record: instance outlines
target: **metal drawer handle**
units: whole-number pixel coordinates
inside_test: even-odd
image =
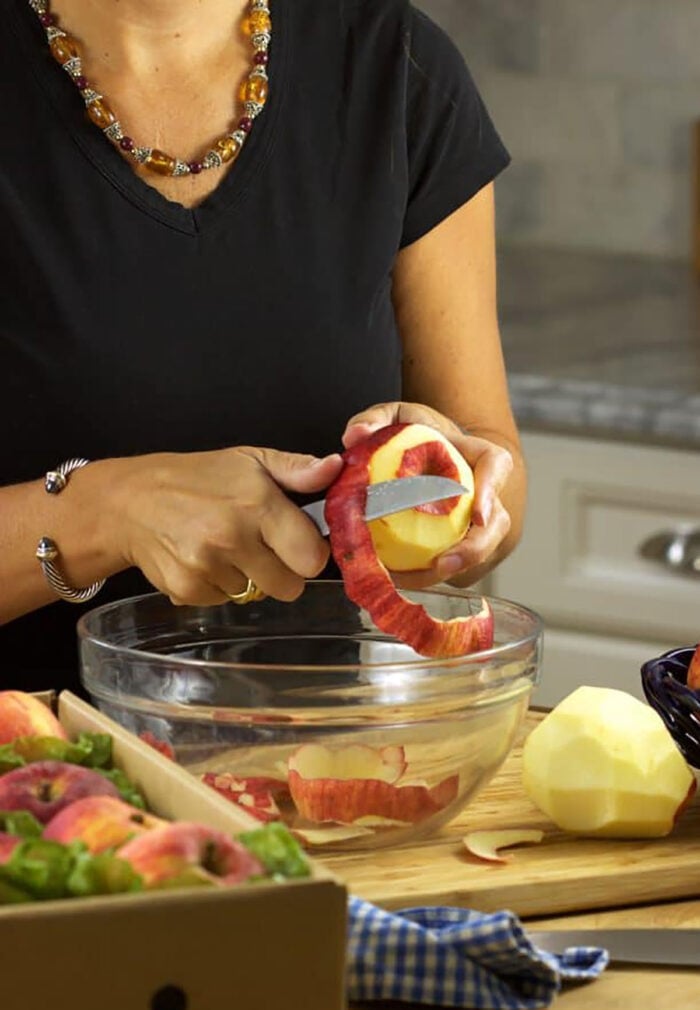
[[[640,555],[646,559],[659,563],[671,570],[680,574],[700,576],[700,529],[694,529],[686,532],[678,531],[664,531],[654,534],[642,543],[638,550]]]

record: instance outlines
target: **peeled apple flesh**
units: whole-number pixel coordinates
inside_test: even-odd
[[[628,693],[615,689],[584,686],[577,689],[556,706],[531,733],[525,742],[523,756],[523,787],[531,799],[560,829],[589,836],[628,838],[662,837],[668,834],[695,791],[696,781],[659,715],[651,708]]]

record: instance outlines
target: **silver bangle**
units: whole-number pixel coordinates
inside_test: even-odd
[[[55,542],[48,537],[43,537],[39,540],[35,555],[40,564],[46,579],[52,589],[60,598],[69,602],[78,603],[88,601],[96,595],[104,585],[106,580],[100,580],[83,589],[76,589],[67,584],[55,562],[59,555],[59,551]],[[48,494],[59,494],[65,487],[71,472],[88,464],[88,460],[81,458],[73,458],[61,464],[57,469],[47,472],[44,479],[44,487]]]

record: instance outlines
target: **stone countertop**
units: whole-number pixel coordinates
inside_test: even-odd
[[[700,449],[700,281],[689,264],[637,257],[583,253],[577,251],[510,247],[499,251],[499,309],[504,352],[514,410],[521,428],[696,449]]]

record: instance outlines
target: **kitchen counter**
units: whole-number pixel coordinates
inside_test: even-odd
[[[583,253],[576,251],[509,247],[499,252],[499,308],[504,351],[514,409],[521,428],[700,449],[700,282],[688,264],[639,257]]]

